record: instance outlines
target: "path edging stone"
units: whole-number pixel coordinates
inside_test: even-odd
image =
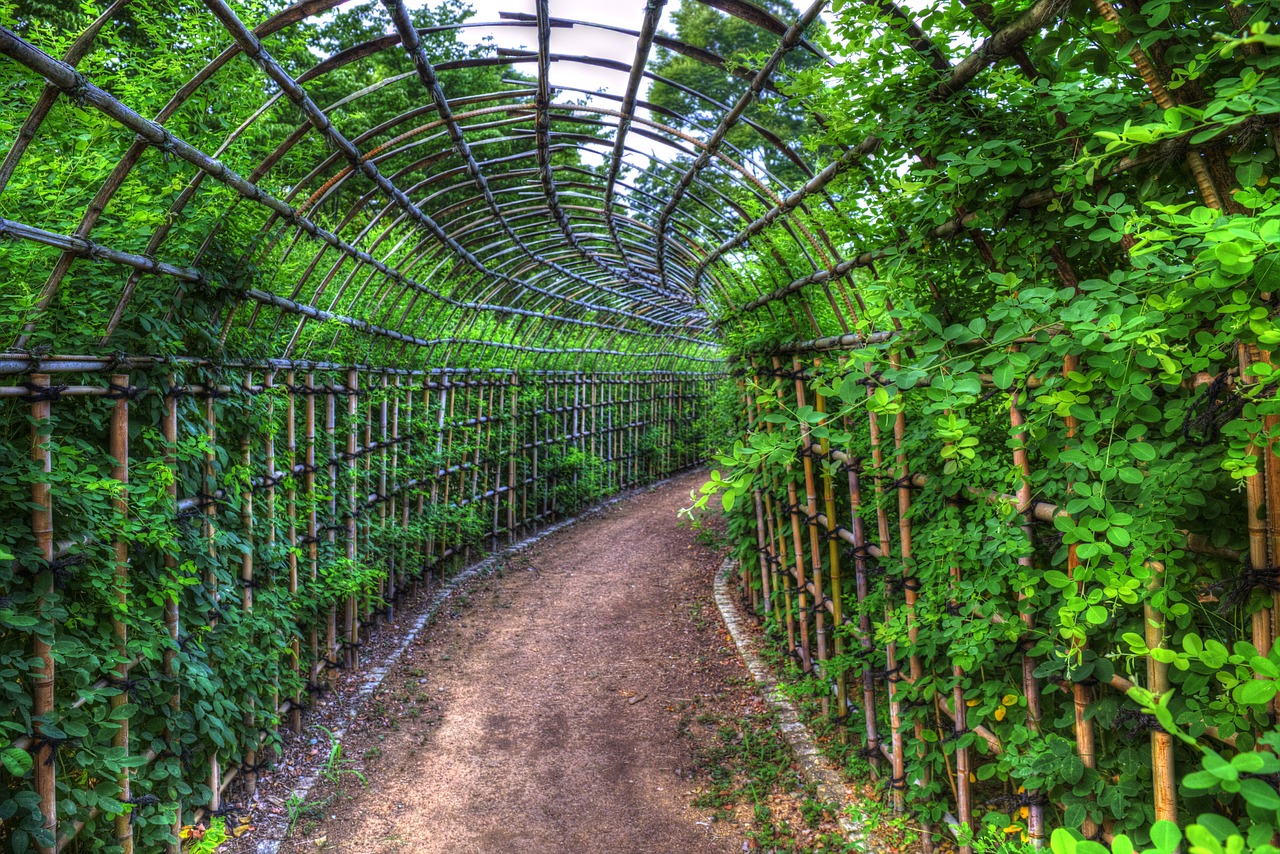
[[[596,515],[615,504],[664,485],[684,471],[661,480],[628,490],[599,503],[575,516],[558,522],[467,567],[434,592],[426,607],[403,636],[396,648],[377,666],[368,669],[355,697],[331,733],[334,740],[341,740],[361,706],[381,684],[386,676],[417,637],[439,612],[442,606],[471,581],[488,576],[501,560],[524,550],[567,527]],[[261,839],[254,850],[254,854],[276,854],[287,839],[287,817],[285,825],[276,824],[267,831],[274,837]],[[321,757],[308,773],[300,777],[289,798],[306,801],[319,778],[324,761]]]
[[[856,800],[840,774],[821,753],[807,727],[803,724],[791,699],[784,694],[772,669],[759,654],[757,639],[752,634],[733,593],[731,582],[739,565],[737,560],[727,557],[715,576],[714,597],[722,618],[749,673],[760,688],[766,702],[777,717],[782,736],[791,749],[804,776],[814,784],[822,801],[842,805],[837,814],[837,823],[846,838],[864,850],[869,850],[863,826],[846,814],[843,808]]]

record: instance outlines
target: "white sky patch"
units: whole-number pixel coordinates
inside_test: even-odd
[[[553,27],[551,31],[551,54],[598,57],[630,66],[635,56],[637,38],[595,27],[579,25],[571,28]],[[551,18],[595,22],[638,32],[644,19],[644,0],[624,0],[612,2],[601,0],[550,0]],[[578,62],[558,61],[551,64],[550,83],[553,88],[561,86],[590,93],[601,92],[621,98],[625,96],[629,73]],[[498,47],[537,52],[537,34],[534,26],[496,26],[492,27],[465,27],[458,32],[460,40],[470,45]],[[534,0],[467,0],[476,12],[470,22],[499,22],[501,12],[535,14]],[[627,146],[668,161],[674,155],[670,148],[638,134],[628,134]],[[617,111],[621,106],[618,100],[585,96],[579,92],[566,89],[554,96],[557,101],[575,101],[585,97],[590,106]],[[670,13],[679,8],[680,0],[667,0],[659,31],[674,32]],[[513,66],[529,76],[536,75],[536,64],[520,63]],[[639,100],[646,100],[652,81],[646,79],[641,82]],[[409,0],[411,9],[431,6],[430,0]],[[618,121],[613,116],[601,116],[601,120],[614,124]],[[632,154],[628,161],[634,165],[644,162]],[[638,108],[637,117],[650,118],[647,111]]]

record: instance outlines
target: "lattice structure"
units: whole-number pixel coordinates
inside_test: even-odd
[[[1080,602],[1091,593],[1097,556],[1036,552],[1033,524],[1048,521],[1083,541],[1088,460],[1052,479],[1037,474],[1097,437],[1080,418],[1094,370],[1129,376],[1086,324],[1085,304],[1130,263],[1124,194],[1163,181],[1165,200],[1245,215],[1230,170],[1273,130],[1275,108],[1214,120],[1201,79],[1182,68],[1172,95],[1172,36],[1105,3],[963,4],[970,23],[934,40],[906,9],[882,0],[837,9],[895,62],[874,85],[910,69],[907,103],[880,102],[884,120],[823,114],[821,87],[844,68],[821,48],[821,0],[786,21],[744,0],[697,0],[767,39],[768,50],[744,60],[658,33],[665,2],[649,0],[638,29],[555,18],[549,0],[483,25],[528,32],[533,49],[437,53],[440,37],[479,23],[420,22],[402,0],[382,0],[386,31],[324,29],[339,0],[273,4],[116,0],[72,34],[37,19],[0,29],[13,141],[0,169],[5,388],[8,446],[31,458],[6,470],[1,500],[15,521],[0,544],[4,565],[5,827],[15,848],[176,851],[180,827],[247,796],[281,726],[292,726],[330,668],[358,665],[363,634],[407,589],[600,497],[695,463],[721,438],[706,415],[717,392],[762,454],[743,464],[732,487],[755,498],[742,521],[760,573],[744,572],[745,593],[782,630],[805,673],[832,682],[827,711],[845,723],[862,695],[865,748],[902,809],[954,810],[953,828],[973,829],[980,796],[1011,799],[1035,845],[1059,816],[1103,838],[1121,816],[1102,816],[1094,716],[1114,711],[1077,667],[1115,637],[1046,641],[1024,579],[1006,590],[1011,667],[999,671],[1040,746],[1069,743],[1090,791],[1055,802],[1008,747],[992,722],[966,719],[968,671],[945,643],[919,650],[920,613],[963,634],[971,624],[959,558],[934,558],[942,614],[926,610],[918,543],[942,541],[920,506],[953,524],[962,511],[1023,538],[992,563],[1011,572],[1058,572]],[[1180,413],[1200,394],[1216,409],[1228,383],[1249,390],[1269,356],[1254,332],[1172,380],[1153,362],[1202,345],[1209,323],[1142,343],[1145,397]],[[1087,100],[1040,69],[1082,22],[1098,29],[1098,64],[1125,65],[1098,89],[1115,102],[1116,149],[1097,156],[1064,102]],[[1136,682],[1111,665],[1107,685],[1168,693],[1163,573],[1184,554],[1163,539],[1133,559],[1149,584],[1139,597],[1149,672]],[[1271,454],[1247,480],[1246,544],[1190,538],[1221,559],[1248,547],[1255,569],[1280,563],[1280,473]],[[634,39],[634,60],[553,53],[553,33],[575,29]],[[1175,818],[1174,754],[1168,734],[1151,734],[1152,817]],[[576,101],[554,72],[568,62],[627,74],[625,91]],[[734,97],[720,99],[654,71],[659,54],[690,61],[733,82]],[[1244,33],[1270,6],[1187,11],[1189,33]],[[802,118],[820,156],[770,127],[762,101]],[[711,125],[642,98],[646,80],[689,98]],[[1246,41],[1215,79],[1269,67],[1263,42]],[[1009,461],[1005,479],[963,479],[974,447]],[[1068,692],[1070,722],[1054,729],[1040,711],[1047,681]],[[1267,656],[1280,620],[1252,605],[1253,647]],[[1013,334],[986,317],[1034,302],[1038,315]],[[1062,408],[1045,434],[1022,428],[1033,404]],[[1002,790],[974,793],[982,744]],[[1071,222],[1069,202],[1102,194],[1104,212]],[[1236,300],[1271,315],[1271,289]],[[947,771],[905,779],[909,758]],[[876,626],[901,624],[908,634],[879,644]],[[1111,222],[1115,239],[1075,233]],[[1123,476],[1155,476],[1145,456]],[[1127,120],[1167,123],[1133,136]],[[886,574],[882,593],[873,592],[874,560]],[[725,379],[730,343],[739,387]],[[664,152],[647,163],[637,139]],[[1244,445],[1269,450],[1255,428]]]

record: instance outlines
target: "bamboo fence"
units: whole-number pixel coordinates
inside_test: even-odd
[[[901,637],[917,650],[917,600],[923,588],[912,537],[940,524],[936,511],[918,513],[912,505],[932,496],[951,509],[967,503],[998,524],[1019,527],[1025,544],[1013,560],[1039,577],[1052,564],[1036,538],[1067,510],[1032,495],[1027,451],[1036,448],[1021,431],[1028,389],[987,384],[988,394],[1005,396],[1014,442],[1007,451],[1012,469],[1022,474],[1015,495],[972,484],[956,495],[941,496],[939,483],[942,458],[913,456],[904,441],[912,391],[894,415],[868,413],[860,425],[847,415],[840,423],[827,416],[824,398],[810,390],[832,382],[815,368],[839,348],[824,347],[785,362],[778,356],[741,363],[747,429],[779,430],[761,416],[815,403],[820,422],[798,421],[787,438],[802,463],[764,467],[753,481],[751,520],[758,572],[742,571],[742,595],[760,617],[779,624],[787,657],[830,690],[819,692],[819,710],[840,738],[854,741],[899,812],[909,809],[908,791],[928,784],[927,774],[907,779],[907,754],[938,758],[947,771],[948,830],[974,829],[985,808],[1013,814],[1034,846],[1047,843],[1047,810],[1062,808],[1040,792],[1020,789],[1000,772],[977,779],[979,765],[997,763],[1007,747],[989,725],[969,720],[963,669],[942,641],[931,659],[912,651],[905,661],[894,640],[879,640],[873,627],[905,620]],[[950,597],[945,612],[970,625],[1006,625],[1004,614],[1017,614],[1019,622],[1005,671],[986,669],[985,678],[1020,688],[1019,702],[1007,711],[1025,715],[1027,727],[1044,737],[1055,734],[1072,742],[1084,768],[1095,768],[1100,747],[1093,716],[1101,690],[1132,711],[1138,706],[1124,697],[1137,685],[1158,695],[1169,690],[1168,664],[1143,655],[1141,676],[1131,679],[1118,659],[1107,678],[1041,679],[1029,650],[1045,637],[1022,589],[1006,589],[1007,601]],[[1174,736],[1149,723],[1152,814],[1156,820],[1179,821]],[[1184,550],[1200,562],[1242,561],[1245,555],[1210,543],[1204,535],[1185,535]],[[1149,649],[1168,648],[1162,615],[1146,600],[1138,609]],[[862,453],[846,452],[810,435],[814,428],[850,428]],[[1088,822],[1080,829],[1090,838],[1111,839],[1110,821]],[[868,396],[876,387],[877,364],[863,362]],[[935,576],[960,581],[958,565],[931,567]],[[1163,584],[1164,563],[1152,560],[1150,590]],[[943,828],[922,825],[926,846],[939,844]],[[1207,727],[1207,736],[1229,750],[1236,740]],[[1273,611],[1265,607],[1251,618],[1254,626],[1269,625]],[[1063,566],[1069,575],[1080,563],[1070,545]],[[1264,503],[1251,492],[1246,495],[1251,519]],[[1060,650],[1063,660],[1079,659],[1079,645]],[[903,714],[908,707],[926,710],[909,724]],[[1199,376],[1185,384],[1195,390],[1211,380]],[[879,597],[872,594],[875,576],[884,577]],[[801,531],[809,530],[809,554],[803,551]],[[881,362],[886,368],[898,360],[890,351]],[[952,679],[937,678],[945,668]]]
[[[325,690],[331,671],[364,667],[359,650],[373,627],[391,620],[396,606],[421,586],[434,584],[479,555],[518,541],[612,492],[639,486],[699,462],[688,414],[707,394],[715,374],[665,372],[606,375],[572,371],[450,370],[387,372],[355,367],[274,364],[222,372],[217,382],[188,382],[168,366],[129,372],[81,358],[35,360],[16,354],[0,358],[11,384],[0,388],[8,406],[25,408],[31,414],[31,455],[37,471],[53,472],[60,426],[88,401],[105,400],[111,409],[107,448],[117,536],[104,553],[73,520],[76,499],[37,476],[31,484],[30,532],[45,565],[31,576],[32,589],[63,589],[66,567],[92,574],[95,561],[109,561],[119,605],[155,585],[154,579],[131,579],[131,571],[156,550],[128,531],[130,470],[144,462],[131,454],[130,436],[154,429],[167,450],[162,464],[172,472],[164,500],[172,527],[194,524],[207,555],[202,576],[164,602],[155,631],[170,640],[159,660],[128,660],[128,633],[121,617],[112,620],[113,665],[88,686],[58,680],[51,650],[64,633],[55,620],[37,632],[33,654],[43,662],[30,682],[33,716],[53,721],[72,707],[119,708],[137,700],[139,684],[164,686],[152,695],[168,711],[144,706],[130,714],[109,740],[127,766],[113,781],[120,801],[145,809],[162,797],[178,831],[183,824],[248,803],[261,770],[270,765],[276,727],[300,730],[311,695]],[[199,644],[202,658],[236,657],[234,649],[218,647],[217,628],[236,609],[248,620],[258,608],[314,590],[327,565],[377,579],[327,604],[309,623],[275,627],[265,642],[276,662],[252,696],[224,696],[258,736],[211,751],[204,768],[183,766],[184,779],[205,783],[209,796],[170,801],[161,785],[130,786],[130,770],[189,748],[154,723],[192,712],[186,704],[189,647]],[[126,810],[103,824],[98,806],[69,810],[56,804],[59,770],[77,766],[75,740],[49,736],[38,719],[12,746],[32,751],[36,759],[33,789],[60,851],[85,834],[111,833],[129,851],[133,824]],[[182,549],[165,548],[160,562],[176,581],[189,572]],[[200,427],[199,453],[179,455],[179,423]],[[221,529],[235,525],[241,547],[221,548]],[[143,420],[138,410],[158,415],[159,423]]]

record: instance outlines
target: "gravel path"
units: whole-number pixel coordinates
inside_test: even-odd
[[[339,851],[354,854],[394,852],[507,854],[622,852],[678,854],[742,851],[744,839],[729,825],[712,825],[689,806],[696,787],[687,740],[678,737],[678,724],[689,708],[716,698],[741,667],[725,654],[720,624],[709,622],[701,605],[720,557],[678,525],[677,512],[701,478],[693,473],[631,499],[549,538],[511,561],[503,577],[482,581],[459,599],[450,615],[422,633],[373,696],[343,743],[344,755],[356,759],[367,786],[351,775],[321,787],[311,799],[324,807],[302,816],[283,852]]]

